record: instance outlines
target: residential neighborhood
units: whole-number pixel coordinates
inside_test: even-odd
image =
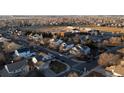
[[[99,16],[92,16],[1,16],[0,19],[0,76],[3,77],[123,77],[124,75],[124,16]]]

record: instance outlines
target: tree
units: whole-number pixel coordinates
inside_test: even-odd
[[[98,60],[98,64],[101,65],[105,66],[108,65],[117,64],[117,63],[121,56],[117,54],[108,53],[104,53],[100,55]]]
[[[2,53],[0,53],[0,66],[4,65],[5,61],[5,55]]]

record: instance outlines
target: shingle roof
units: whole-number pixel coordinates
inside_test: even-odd
[[[21,69],[27,65],[27,62],[24,60],[22,61],[10,64],[5,65],[5,70],[6,68],[7,72],[11,72],[9,73],[14,72],[17,70]]]

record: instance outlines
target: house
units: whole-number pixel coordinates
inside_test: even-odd
[[[90,54],[91,50],[88,46],[83,46],[77,45],[77,49],[78,47],[82,53],[86,55]]]
[[[74,44],[69,44],[71,45],[66,45],[66,49],[70,49],[74,47]]]
[[[100,34],[100,31],[98,30],[90,30],[88,33],[92,34],[90,35],[95,35],[96,36]]]
[[[49,60],[54,58],[55,57],[51,54],[50,53],[46,54],[42,52],[39,52],[41,53],[37,56],[35,56],[38,61],[44,61],[45,62]]]
[[[46,61],[52,59],[52,57],[49,53],[48,55],[46,55],[42,57],[42,61]]]
[[[60,40],[50,39],[49,47],[53,49],[57,49],[59,46],[59,45],[63,43],[63,40],[59,39]]]
[[[69,53],[77,56],[78,55],[83,55],[81,54],[86,55],[90,54],[91,50],[88,46],[82,46],[78,45],[74,47],[69,51]]]
[[[74,46],[74,44],[70,44],[65,46],[65,50],[67,51],[71,50]]]
[[[6,42],[10,40],[10,39],[5,38],[1,36],[0,37],[0,42]]]
[[[42,34],[38,35],[40,34],[33,34],[35,35],[30,35],[30,39],[31,37],[32,39],[37,41],[38,40],[44,39],[43,38]]]
[[[21,76],[29,72],[29,68],[28,68],[26,60],[21,60],[23,61],[18,62],[5,65],[2,71],[1,76]]]
[[[59,45],[63,43],[63,40],[60,39],[56,41],[56,45]]]
[[[30,49],[28,48],[23,48],[21,49],[15,50],[14,52],[14,56],[19,56],[25,58],[26,58],[36,55],[36,53]]]
[[[80,51],[81,50],[79,50],[75,47],[73,47],[69,52],[70,54],[75,55],[81,54]]]

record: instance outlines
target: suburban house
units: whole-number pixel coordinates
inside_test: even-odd
[[[29,72],[29,68],[28,68],[26,60],[24,60],[19,62],[18,62],[5,65],[2,71],[1,75],[4,76],[21,76]]]
[[[28,48],[23,48],[21,49],[15,50],[14,52],[14,56],[19,56],[25,58],[31,57],[32,56],[37,54],[32,50]]]

